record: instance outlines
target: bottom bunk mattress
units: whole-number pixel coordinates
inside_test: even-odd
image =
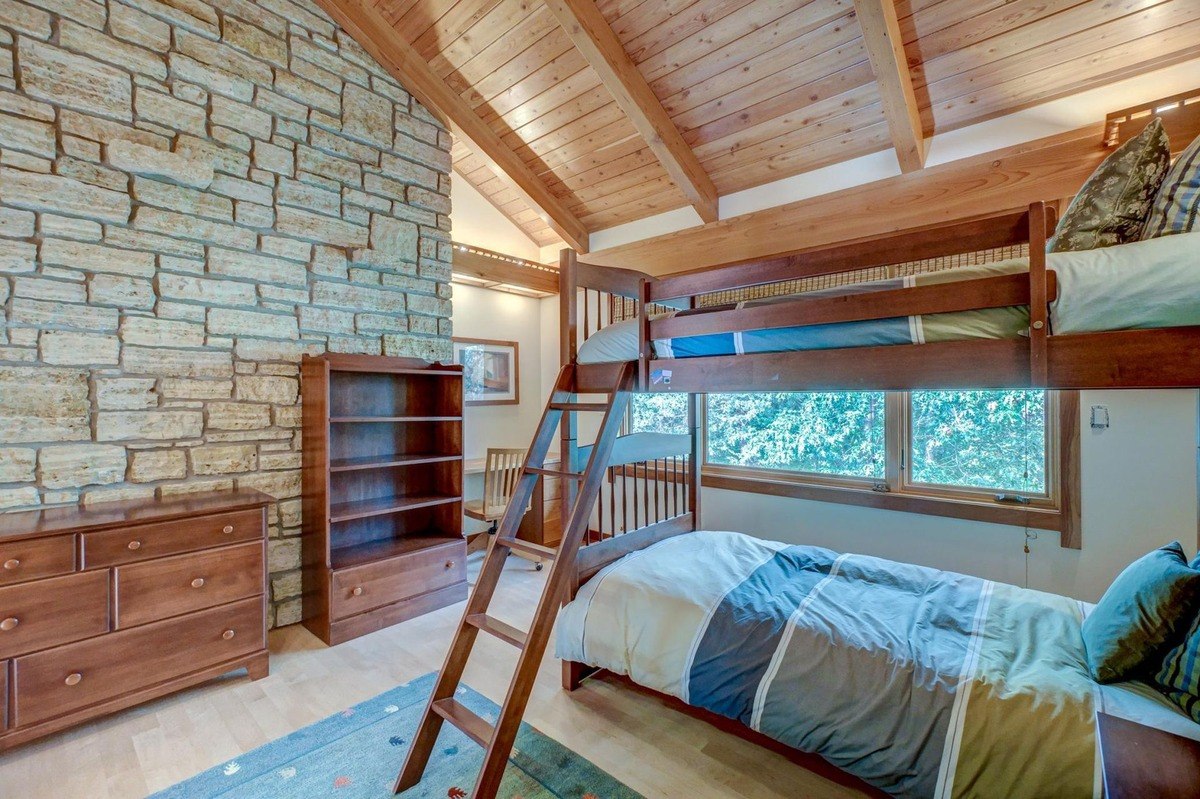
[[[1200,233],[1184,233],[1095,250],[1048,254],[1047,265],[1058,277],[1058,298],[1050,304],[1051,331],[1060,334],[1200,325]],[[972,339],[1015,339],[1028,334],[1029,316],[1027,305],[842,323],[789,327],[654,340],[654,356],[662,359],[941,342]],[[1028,258],[1016,259],[807,292],[800,297],[826,298],[1028,272]],[[602,328],[581,344],[577,358],[581,364],[628,361],[638,358],[638,319],[628,319]],[[797,299],[798,294],[746,301],[736,307],[752,307]],[[717,306],[683,313],[700,314],[735,306]]]
[[[815,547],[791,546],[727,532],[697,532],[674,537],[625,557],[597,574],[559,614],[557,655],[631,677],[635,682],[735,720],[798,750],[819,754],[834,765],[893,795],[908,797],[992,796],[1093,797],[1102,793],[1094,726],[1100,694],[1088,671],[1080,628],[1085,606],[1075,600],[959,574]]]

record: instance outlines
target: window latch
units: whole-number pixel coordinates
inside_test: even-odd
[[[1002,503],[1008,503],[1026,505],[1030,504],[1030,498],[1024,495],[1009,493],[997,493],[995,496],[995,501]]]
[[[876,482],[872,484],[871,491],[879,493],[889,493],[890,489],[887,483],[881,482]]]

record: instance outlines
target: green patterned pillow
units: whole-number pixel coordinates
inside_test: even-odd
[[[1137,136],[1124,143],[1106,158],[1087,180],[1064,214],[1047,246],[1047,252],[1080,251],[1106,247],[1139,240],[1159,189],[1170,166],[1170,149],[1167,135],[1160,120],[1156,118]]]
[[[1190,567],[1178,541],[1153,551],[1133,562],[1120,573],[1081,625],[1088,663],[1094,678],[1101,683],[1116,682],[1158,668],[1164,651],[1175,642],[1200,609],[1200,573]]]
[[[1187,634],[1182,641],[1168,652],[1159,671],[1154,677],[1160,691],[1177,704],[1194,720],[1200,724],[1200,615],[1198,613]],[[1196,562],[1200,562],[1199,555]]]

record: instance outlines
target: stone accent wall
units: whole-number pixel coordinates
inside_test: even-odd
[[[270,559],[275,624],[299,620],[300,453],[297,363],[302,353],[328,350],[448,359],[450,355],[449,133],[310,0],[0,0],[0,476],[0,508],[9,509],[252,487],[272,495]]]

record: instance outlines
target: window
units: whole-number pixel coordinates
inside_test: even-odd
[[[630,405],[630,418],[628,428],[631,433],[645,432],[679,434],[688,434],[687,414],[688,408],[688,395],[672,393],[638,393],[632,395]]]
[[[1077,449],[1077,393],[1021,390],[708,394],[705,411],[705,486],[751,491],[1062,530],[1078,515],[1071,484],[1078,476],[1062,464]],[[1069,421],[1060,430],[1064,413]]]

